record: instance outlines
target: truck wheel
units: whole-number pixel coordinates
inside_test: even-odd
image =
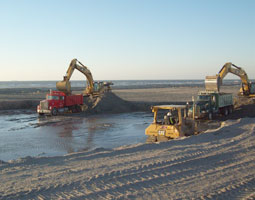
[[[227,116],[229,114],[228,109],[229,108],[225,108],[224,111],[224,115]]]
[[[52,115],[55,116],[57,115],[57,109],[55,108],[53,108],[51,112]]]
[[[229,114],[233,113],[233,108],[232,105],[229,109]]]
[[[76,112],[81,112],[82,110],[81,111],[81,106],[80,105],[76,105],[75,110],[76,108]]]
[[[211,112],[208,114],[208,119],[211,120],[212,120],[213,116]]]

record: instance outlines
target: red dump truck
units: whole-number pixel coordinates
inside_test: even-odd
[[[62,113],[70,111],[73,112],[78,112],[82,110],[83,102],[83,96],[82,94],[72,95],[67,95],[63,92],[57,91],[49,91],[51,92],[46,95],[46,99],[39,102],[41,103],[37,106],[37,112],[40,116],[41,115],[47,114],[56,116],[58,113]]]

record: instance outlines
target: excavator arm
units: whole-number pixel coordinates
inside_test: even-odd
[[[60,91],[64,92],[69,95],[70,93],[71,95],[71,88],[70,79],[75,69],[76,69],[85,75],[87,79],[87,86],[84,91],[83,93],[86,94],[91,94],[93,93],[94,85],[93,77],[89,69],[84,65],[76,59],[73,59],[70,64],[65,76],[64,75],[63,81],[60,81],[56,83],[56,88]]]
[[[222,82],[225,77],[228,73],[231,73],[240,77],[242,83],[242,87],[239,91],[245,95],[249,95],[250,93],[250,83],[248,77],[248,76],[244,70],[242,68],[235,65],[229,62],[224,65],[216,76],[206,76],[205,83],[205,87],[207,91],[215,91],[219,92],[220,91],[220,87],[222,84]]]

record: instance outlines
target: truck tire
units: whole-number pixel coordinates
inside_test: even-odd
[[[214,119],[213,118],[213,114],[210,112],[209,111],[208,118],[210,120]]]
[[[229,113],[229,112],[228,108],[225,108],[224,110],[224,114],[226,117]]]
[[[233,112],[233,106],[230,106],[229,109],[229,114],[232,114]]]
[[[51,112],[52,115],[55,116],[57,115],[57,109],[55,108],[53,108]]]
[[[76,112],[78,112],[78,113],[82,111],[82,110],[80,105],[76,105],[75,110],[76,108]]]

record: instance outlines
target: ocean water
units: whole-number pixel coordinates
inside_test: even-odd
[[[117,89],[134,88],[153,88],[177,86],[203,86],[204,84],[204,80],[106,80],[114,83],[112,84],[115,84],[111,87]],[[0,89],[11,88],[46,88],[55,89],[57,81],[0,81]],[[86,81],[82,80],[83,81],[78,81],[74,80],[76,81],[71,81],[72,88],[73,87],[85,87],[86,85]],[[240,80],[232,80],[226,79],[228,80],[224,80],[223,84],[226,85],[240,85]],[[104,80],[99,80],[102,81],[106,81]]]

